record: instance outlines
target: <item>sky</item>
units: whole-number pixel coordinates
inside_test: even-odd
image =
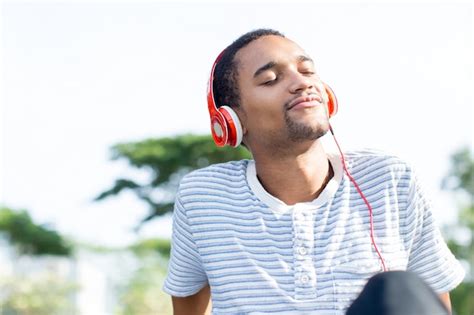
[[[110,161],[110,147],[117,143],[189,133],[208,134],[209,119],[205,97],[206,86],[211,66],[218,53],[240,35],[252,29],[267,27],[279,30],[302,46],[314,58],[319,76],[334,89],[339,101],[339,113],[331,120],[338,139],[344,149],[375,148],[396,154],[414,165],[435,207],[434,212],[440,225],[454,221],[458,199],[440,189],[440,182],[449,169],[449,155],[467,145],[473,150],[473,9],[471,2],[378,3],[374,2],[352,3],[312,1],[175,2],[89,1],[22,2],[2,1],[1,35],[0,184],[0,204],[16,209],[27,209],[36,222],[43,223],[76,240],[104,246],[123,246],[145,237],[169,236],[171,229],[170,218],[152,221],[137,234],[132,229],[149,210],[130,193],[100,202],[93,202],[94,197],[111,186],[116,178],[130,176],[146,180],[148,173],[130,168],[124,161]],[[329,137],[324,141],[329,148],[334,145]]]

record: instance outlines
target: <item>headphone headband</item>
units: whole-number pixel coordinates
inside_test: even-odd
[[[215,103],[214,96],[213,88],[214,76],[215,69],[217,65],[217,63],[221,60],[225,50],[219,54],[214,62],[211,70],[210,77],[208,84],[207,93],[208,109],[212,117],[212,114],[218,112],[218,109]]]

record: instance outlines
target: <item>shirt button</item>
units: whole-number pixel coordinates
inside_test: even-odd
[[[298,253],[301,255],[306,255],[307,253],[307,249],[304,247],[299,247],[298,249]]]
[[[304,215],[303,215],[300,213],[299,213],[295,215],[296,220],[299,221],[304,221],[305,219]]]
[[[302,275],[300,279],[303,284],[304,284],[308,283],[309,279],[309,276],[307,275]]]

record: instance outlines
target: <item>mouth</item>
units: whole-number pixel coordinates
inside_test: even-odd
[[[309,94],[311,95],[306,95],[297,97],[292,100],[285,105],[286,110],[288,111],[293,109],[308,108],[318,106],[322,104],[322,99],[319,95],[315,94]]]

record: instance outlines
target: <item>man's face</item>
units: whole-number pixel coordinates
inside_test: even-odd
[[[283,37],[270,35],[259,38],[240,50],[235,57],[238,64],[238,82],[240,93],[240,115],[245,132],[246,141],[251,146],[257,145],[270,146],[285,146],[291,142],[313,141],[326,133],[329,127],[326,105],[327,101],[327,95],[321,81],[317,75],[313,62],[301,48],[293,42]]]

